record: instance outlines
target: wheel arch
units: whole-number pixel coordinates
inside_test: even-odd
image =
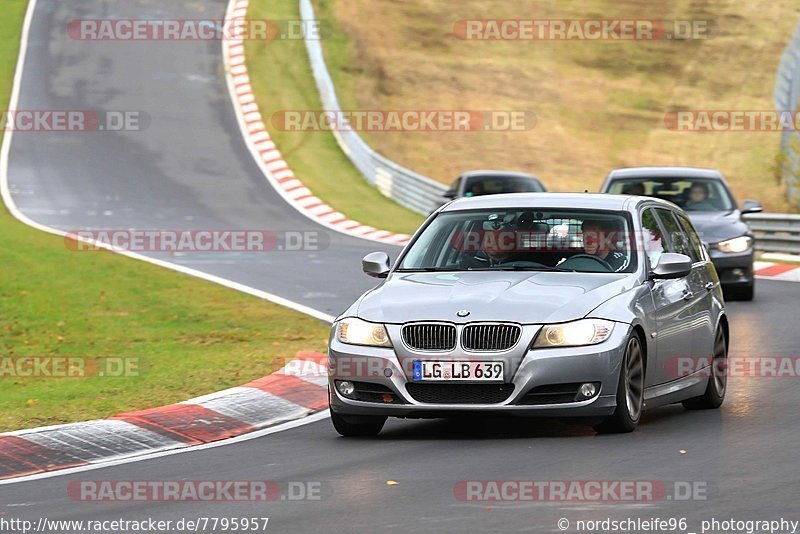
[[[726,347],[730,347],[730,331],[729,322],[726,314],[724,313],[720,313],[715,330],[721,327],[722,328],[724,337],[725,337]]]
[[[645,374],[645,379],[647,374],[648,357],[649,349],[649,338],[646,334],[645,330],[642,324],[636,321],[631,324],[630,329],[630,333],[635,333],[638,335],[642,349],[643,354]]]

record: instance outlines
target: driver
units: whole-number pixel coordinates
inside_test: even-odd
[[[627,254],[613,250],[616,242],[614,225],[608,221],[587,219],[583,222],[582,227],[583,244],[585,253],[594,256],[608,264],[613,272],[618,272],[624,270],[628,265],[628,258]]]
[[[691,185],[689,190],[685,209],[689,210],[706,211],[710,211],[714,209],[714,205],[708,200],[709,194],[708,184],[701,182],[696,182]]]
[[[513,241],[514,231],[504,230],[499,232],[488,232],[483,235],[481,250],[472,256],[469,261],[468,268],[484,268],[497,266],[511,262],[516,261],[518,255],[515,252],[515,247],[505,241]]]
[[[479,250],[473,254],[468,254],[462,261],[462,268],[472,269],[479,268],[488,268],[505,264],[519,260],[519,254],[517,248],[517,235],[515,231],[507,226],[498,224],[498,228],[477,233],[480,240]]]
[[[629,184],[622,189],[622,194],[627,195],[634,195],[641,196],[645,195],[645,191],[644,184],[640,182]]]

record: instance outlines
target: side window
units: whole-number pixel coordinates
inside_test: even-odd
[[[687,217],[681,214],[676,214],[679,221],[689,239],[690,249],[692,253],[690,256],[694,262],[704,261],[705,257],[703,253],[703,246],[696,232]]]
[[[649,263],[651,269],[655,268],[661,255],[665,252],[665,248],[664,241],[661,229],[658,223],[653,209],[647,209],[642,214],[642,222],[643,234],[642,238],[643,244],[643,248],[647,256]]]
[[[687,236],[672,214],[671,210],[659,208],[655,210],[665,229],[667,241],[667,248],[669,252],[683,254],[693,259],[693,261],[700,261],[698,257],[696,260],[693,256],[693,252]]]

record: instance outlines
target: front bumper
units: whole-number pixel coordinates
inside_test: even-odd
[[[539,417],[552,416],[558,417],[569,416],[589,417],[610,415],[615,410],[617,385],[629,330],[627,325],[618,324],[610,338],[601,344],[583,347],[536,349],[527,351],[516,362],[515,369],[507,369],[506,387],[513,386],[513,392],[503,402],[489,403],[477,403],[421,402],[414,397],[406,386],[412,375],[411,369],[404,369],[392,348],[365,347],[342,344],[333,337],[329,351],[329,373],[330,407],[337,414],[355,416],[379,415],[406,418],[437,418],[477,412]],[[588,382],[600,383],[599,391],[593,398],[579,401],[529,404],[542,397],[526,397],[534,388]],[[337,380],[345,380],[376,386],[368,389],[390,391],[389,396],[371,395],[369,402],[344,398],[335,386]],[[423,357],[418,359],[444,360],[476,359],[475,355],[461,354],[445,358]],[[487,361],[493,360],[490,353],[481,358]],[[448,381],[448,387],[458,387]]]
[[[752,248],[742,253],[725,253],[712,247],[709,254],[717,272],[721,283],[724,287],[747,286],[752,284],[754,280],[754,271],[753,267],[754,259],[754,251]]]

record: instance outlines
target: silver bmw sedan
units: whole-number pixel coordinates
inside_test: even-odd
[[[687,215],[674,204],[650,197],[597,194],[519,193],[460,199],[443,206],[429,217],[392,266],[386,253],[375,252],[363,258],[364,273],[384,280],[375,288],[365,293],[334,322],[329,343],[329,390],[331,418],[337,431],[344,436],[365,436],[379,433],[388,417],[413,418],[453,417],[474,412],[585,418],[599,432],[630,432],[636,428],[644,409],[680,402],[688,409],[718,408],[724,400],[729,333],[719,278]]]

